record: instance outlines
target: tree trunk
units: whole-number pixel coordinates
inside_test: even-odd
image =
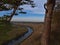
[[[47,2],[47,6],[48,14],[47,12],[45,16],[45,20],[44,29],[45,29],[42,35],[41,44],[42,45],[49,45],[50,36],[51,28],[52,15],[53,14],[54,4],[51,2],[54,0],[50,0],[50,2]]]
[[[10,22],[12,18],[15,14],[16,10],[17,10],[18,6],[15,6],[13,12],[10,17],[8,21],[9,22]]]

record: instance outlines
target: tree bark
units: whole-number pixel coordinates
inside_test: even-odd
[[[16,10],[17,10],[18,6],[15,6],[12,14],[11,14],[9,19],[8,22],[10,22],[12,18],[15,14]]]
[[[47,5],[47,9],[48,11],[45,16],[45,20],[44,29],[45,29],[42,35],[41,41],[41,45],[49,45],[50,36],[51,28],[52,15],[53,14],[54,4],[51,2],[54,0],[50,0],[50,3],[48,0]],[[48,4],[48,2],[49,2],[49,3]]]

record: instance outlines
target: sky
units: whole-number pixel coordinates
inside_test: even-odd
[[[24,5],[19,7],[23,7],[25,9],[22,11],[28,12],[25,14],[19,14],[18,16],[14,16],[11,21],[16,21],[29,22],[43,22],[44,20],[45,14],[44,16],[45,12],[44,7],[43,6],[46,1],[47,0],[33,0],[35,4],[36,7],[34,8],[31,7],[31,5]],[[3,16],[1,15],[12,13],[12,10],[8,10],[10,11],[0,11],[0,16]],[[20,11],[15,11],[18,13]]]

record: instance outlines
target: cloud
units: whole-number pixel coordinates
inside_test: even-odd
[[[21,17],[15,17],[11,21],[23,21],[23,22],[44,22],[44,16],[36,16],[36,15],[44,14],[45,13],[45,11],[43,6],[46,1],[46,0],[34,0],[34,2],[36,6],[35,8],[31,8],[31,5],[24,5],[19,7],[23,7],[25,12],[26,11],[28,13],[28,15],[27,14]],[[35,14],[37,14],[35,15]],[[32,15],[34,15],[32,16]]]
[[[39,14],[44,14],[45,12],[44,7],[43,6],[46,1],[47,0],[34,0],[34,2],[36,6],[35,8],[31,8],[31,5],[24,5],[19,7],[23,7],[25,9],[22,11],[26,11],[28,13],[24,15],[23,14],[19,14],[18,16],[14,16],[11,21],[19,21],[32,22],[43,22],[44,20],[44,15],[42,16]],[[11,13],[13,11],[3,11],[1,12],[0,13],[1,17],[3,14]],[[19,16],[19,15],[20,15],[21,16]]]
[[[43,15],[45,11],[43,6],[44,4],[47,0],[33,0],[36,6],[35,8],[31,8],[31,5],[24,5],[19,7],[23,7],[24,9],[25,10],[29,10],[33,12],[31,13],[40,14],[42,13]]]

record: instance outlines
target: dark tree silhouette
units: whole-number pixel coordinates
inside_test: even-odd
[[[10,16],[6,16],[6,20],[4,21],[9,22],[10,22],[12,18],[14,15],[19,15],[17,14],[16,13],[16,9],[17,11],[19,6],[27,4],[28,5],[32,5],[30,6],[34,8],[35,6],[32,0],[0,0],[0,11],[3,10],[9,10],[13,8],[14,9]],[[22,12],[23,8],[19,8],[19,9],[21,12],[19,13],[26,14],[26,12]],[[7,6],[4,6],[7,4],[11,7],[7,8]]]

